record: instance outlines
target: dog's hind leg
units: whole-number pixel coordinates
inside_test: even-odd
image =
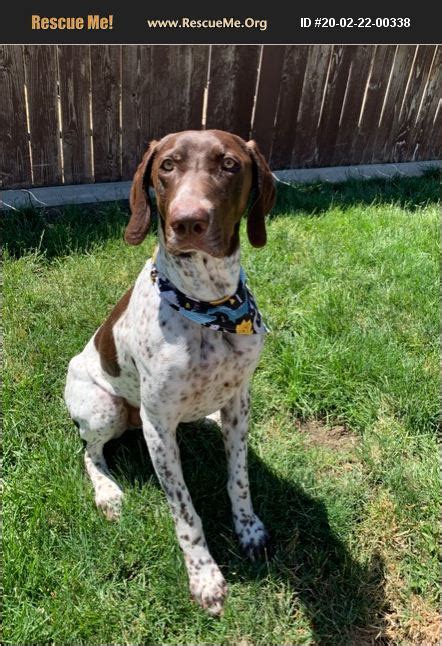
[[[86,447],[84,459],[87,472],[94,488],[96,505],[103,510],[108,519],[117,519],[120,515],[123,493],[121,489],[110,474],[103,453],[103,449],[106,442],[121,435],[127,427],[127,409],[122,399],[107,392],[93,382],[78,378],[70,365],[65,392],[65,400],[71,416],[79,430],[80,436],[86,443]]]
[[[95,502],[98,508],[102,509],[109,521],[118,519],[121,513],[121,509],[123,494],[121,489],[109,473],[103,454],[104,443],[100,442],[93,443],[88,441],[84,456],[86,469],[93,485],[95,493]]]

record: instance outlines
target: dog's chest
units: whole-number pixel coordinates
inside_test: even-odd
[[[263,340],[261,336],[242,337],[235,335],[203,329],[199,343],[190,344],[189,351],[189,370],[187,377],[180,386],[183,409],[186,419],[197,419],[218,410],[230,400],[236,391],[242,388],[249,380],[257,364],[262,346]]]
[[[166,410],[181,421],[191,421],[200,418],[221,408],[248,382],[257,364],[264,340],[263,334],[245,335],[216,331],[193,322],[161,300],[145,280],[138,280],[128,311],[116,325],[114,329],[121,374],[117,379],[112,381],[116,393],[135,406],[139,405],[141,400],[148,403],[152,410]]]
[[[139,327],[133,347],[136,352],[124,351],[120,353],[122,371],[119,379],[114,382],[116,391],[133,405],[139,405],[138,397],[133,394],[140,391],[141,398],[158,410],[166,408],[183,422],[199,419],[219,409],[229,401],[237,390],[241,389],[249,380],[258,362],[264,339],[262,335],[238,335],[216,331],[187,321],[183,316],[167,306],[167,311],[160,307],[160,316]],[[162,319],[168,322],[161,326]]]
[[[167,347],[166,354],[169,358],[169,366],[167,360],[160,364],[165,348],[159,354],[159,360],[154,358],[154,374],[162,375],[162,394],[166,393],[167,403],[178,410],[182,422],[198,419],[219,409],[229,401],[237,390],[241,389],[249,380],[257,364],[264,339],[256,335],[248,337],[215,331],[199,326],[192,325],[193,334],[189,334],[189,329],[181,336],[170,354],[171,348]],[[153,390],[158,396],[155,386]]]

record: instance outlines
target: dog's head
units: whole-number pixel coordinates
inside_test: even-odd
[[[130,196],[131,217],[125,232],[125,239],[128,243],[136,245],[143,241],[149,228],[151,207],[148,187],[154,187],[166,245],[169,253],[180,254],[201,250],[215,257],[223,257],[231,254],[239,244],[239,225],[242,215],[248,210],[247,232],[251,244],[257,248],[266,244],[265,216],[273,207],[275,199],[275,188],[272,174],[255,141],[246,142],[238,136],[219,130],[187,131],[168,135],[159,141],[151,142],[134,176]]]

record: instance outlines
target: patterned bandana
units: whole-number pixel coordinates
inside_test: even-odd
[[[234,295],[216,301],[208,302],[191,299],[173,285],[164,275],[159,273],[152,259],[151,279],[160,297],[164,300],[174,309],[194,322],[217,331],[248,335],[267,333],[268,329],[263,322],[262,318],[252,294],[246,286],[246,275],[241,267],[238,287]]]

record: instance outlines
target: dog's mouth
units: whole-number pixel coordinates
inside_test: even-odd
[[[207,232],[207,234],[201,235],[188,236],[182,239],[178,239],[174,232],[166,232],[166,248],[168,252],[176,256],[189,255],[196,252],[203,252],[216,258],[220,258],[226,255],[226,251],[229,246],[229,241],[224,241],[224,236],[222,232]]]
[[[224,257],[226,254],[224,246],[221,247],[203,243],[204,242],[196,243],[176,244],[172,242],[166,242],[166,248],[168,252],[177,257],[188,258],[197,252],[203,252],[213,257],[218,258]]]

